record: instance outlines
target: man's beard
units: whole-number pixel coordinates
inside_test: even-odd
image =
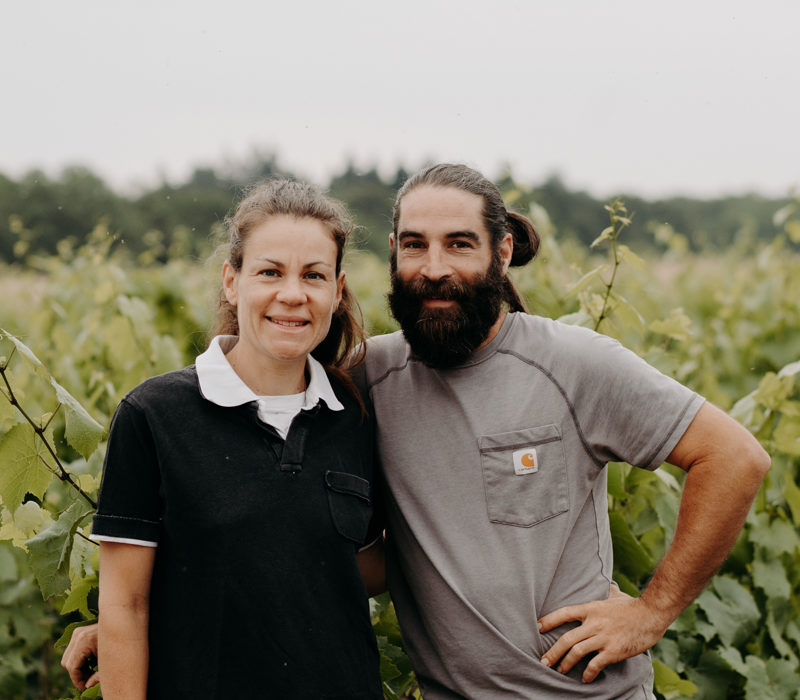
[[[392,314],[400,324],[405,338],[414,353],[427,365],[434,368],[448,368],[462,364],[487,338],[491,327],[498,319],[504,297],[504,282],[501,259],[494,254],[487,273],[477,275],[470,280],[452,279],[433,281],[421,277],[407,282],[402,281],[396,271],[396,260],[393,254],[391,261],[391,291],[387,296]],[[422,305],[425,299],[455,300],[458,304],[447,308],[428,308]]]

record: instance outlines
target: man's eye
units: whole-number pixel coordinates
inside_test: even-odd
[[[403,244],[403,248],[406,249],[420,249],[424,246],[421,242],[417,241],[408,241]]]
[[[451,242],[451,246],[455,248],[470,248],[473,246],[468,241],[458,240]]]

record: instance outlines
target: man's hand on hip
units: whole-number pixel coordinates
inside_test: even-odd
[[[644,600],[628,596],[612,586],[609,598],[605,600],[563,607],[544,616],[539,620],[539,632],[546,632],[568,622],[578,621],[582,624],[565,633],[542,657],[541,662],[565,674],[581,659],[590,653],[597,653],[589,662],[582,676],[582,682],[592,682],[606,666],[634,656],[647,650],[660,640],[666,629],[658,614],[650,609]]]

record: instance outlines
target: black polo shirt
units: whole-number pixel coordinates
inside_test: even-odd
[[[258,420],[256,403],[224,408],[202,398],[194,366],[147,380],[124,398],[113,417],[93,534],[157,542],[150,605],[150,657],[149,698],[266,698],[352,700],[382,698],[377,647],[370,620],[367,595],[356,565],[356,550],[378,532],[370,532],[373,440],[371,417],[364,418],[356,401],[342,386],[332,383],[345,411],[330,411],[323,402],[295,417],[284,442],[272,427]]]

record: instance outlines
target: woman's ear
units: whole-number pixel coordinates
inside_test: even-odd
[[[223,291],[228,302],[235,307],[238,300],[238,274],[228,259],[223,263],[222,272],[222,277]]]
[[[335,303],[333,308],[334,312],[338,309],[340,304],[342,300],[343,292],[345,281],[345,273],[346,272],[342,271],[339,276],[337,282],[337,289]]]

